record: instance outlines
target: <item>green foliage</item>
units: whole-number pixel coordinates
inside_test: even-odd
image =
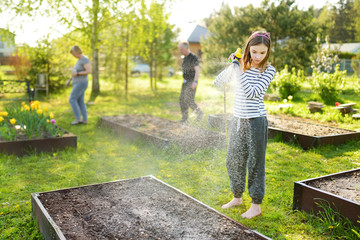
[[[356,56],[352,58],[353,60],[351,64],[351,66],[353,69],[356,76],[360,77],[360,50],[356,55]]]
[[[4,80],[5,78],[4,79],[5,75],[3,72],[3,71],[0,70],[0,80]]]
[[[347,239],[351,240],[359,237],[360,228],[354,225],[349,219],[345,217],[340,214],[339,209],[337,209],[335,205],[333,206],[328,202],[324,200],[316,203],[322,210],[319,213],[321,219],[320,220],[326,230],[330,235],[332,237],[336,239]]]
[[[360,32],[356,32],[355,26],[356,22],[359,18],[356,13],[354,6],[354,0],[340,0],[336,5],[332,7],[331,21],[335,24],[329,30],[329,34],[331,42],[354,42],[356,34],[360,34]]]
[[[53,44],[47,40],[43,40],[42,42],[38,42],[38,44],[36,47],[32,47],[25,45],[18,47],[16,59],[14,59],[14,63],[17,75],[19,75],[20,79],[28,79],[33,87],[36,84],[37,74],[42,73],[47,73],[49,76],[49,89],[51,92],[58,91],[65,85],[66,77],[65,73],[69,75],[69,63],[61,59],[63,54],[56,55],[56,46],[53,46]],[[63,71],[65,63],[67,72]],[[69,55],[68,51],[65,52]]]
[[[270,86],[274,89],[278,91],[280,96],[283,99],[287,99],[289,95],[290,96],[294,96],[301,90],[301,86],[303,82],[305,82],[306,79],[304,75],[304,71],[300,70],[296,71],[294,67],[292,68],[291,72],[288,71],[288,67],[289,66],[285,65],[284,69],[279,72],[275,75],[274,79]]]
[[[250,5],[246,8],[236,8],[232,9],[228,4],[221,7],[218,13],[211,16],[206,20],[206,24],[210,33],[205,40],[201,39],[201,44],[203,53],[202,57],[203,61],[202,70],[207,75],[217,75],[226,65],[228,56],[238,48],[243,48],[246,42],[249,33],[251,33],[251,24],[249,24],[257,10]]]
[[[355,53],[347,52],[341,52],[337,54],[340,59],[351,59],[355,57],[356,55]]]
[[[204,61],[207,73],[214,74],[218,72],[224,67],[220,62],[226,62],[226,58],[239,47],[244,46],[252,31],[264,29],[271,32],[272,46],[272,53],[270,57],[271,64],[277,68],[281,68],[287,64],[290,68],[304,69],[310,65],[308,60],[311,53],[314,52],[316,34],[318,27],[314,19],[314,13],[312,9],[305,11],[301,11],[294,5],[294,1],[287,1],[283,0],[277,2],[263,1],[262,6],[256,9],[251,5],[241,8],[236,8],[232,9],[228,5],[224,5],[219,12],[213,15],[207,20],[207,24],[211,33],[207,39],[202,42]]]
[[[320,72],[314,71],[311,79],[311,83],[315,92],[317,92],[323,101],[327,104],[333,105],[336,101],[340,101],[339,93],[344,86],[345,83],[346,71],[339,71],[339,66],[338,64],[335,68],[335,72],[334,73],[330,73]]]

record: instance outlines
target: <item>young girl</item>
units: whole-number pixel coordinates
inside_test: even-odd
[[[234,207],[242,204],[242,195],[245,190],[246,174],[248,169],[248,188],[249,194],[252,199],[251,207],[246,212],[241,215],[244,218],[250,218],[255,217],[261,214],[261,210],[260,205],[264,197],[265,189],[265,159],[268,129],[268,125],[263,98],[275,74],[275,68],[267,63],[271,46],[270,33],[267,32],[257,31],[250,36],[246,45],[243,57],[236,61],[234,53],[229,56],[235,66],[240,66],[236,76],[237,86],[235,95],[234,110],[234,119],[232,125],[231,135],[226,160],[226,165],[230,181],[230,187],[234,197],[230,202],[222,206],[223,209]],[[224,78],[226,74],[226,69],[216,78],[214,84],[220,87],[232,79],[232,77]]]

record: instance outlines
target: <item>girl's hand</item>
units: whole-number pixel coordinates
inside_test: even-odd
[[[230,56],[228,58],[228,60],[234,61],[235,57],[235,53],[234,53],[230,54]]]

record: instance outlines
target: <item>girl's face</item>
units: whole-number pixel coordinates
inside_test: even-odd
[[[250,52],[251,58],[255,67],[257,66],[263,61],[267,54],[268,48],[265,44],[261,43],[262,44],[251,46],[250,48]]]

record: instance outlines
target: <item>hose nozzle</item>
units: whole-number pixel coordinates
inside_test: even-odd
[[[242,55],[241,54],[241,48],[237,48],[236,52],[235,53],[235,57],[237,60],[241,60],[240,59]]]
[[[234,63],[240,64],[239,63],[239,61],[242,55],[241,54],[241,48],[237,48],[236,52],[234,53],[235,57],[235,59]],[[230,59],[227,61],[230,63],[232,63],[232,60]]]

